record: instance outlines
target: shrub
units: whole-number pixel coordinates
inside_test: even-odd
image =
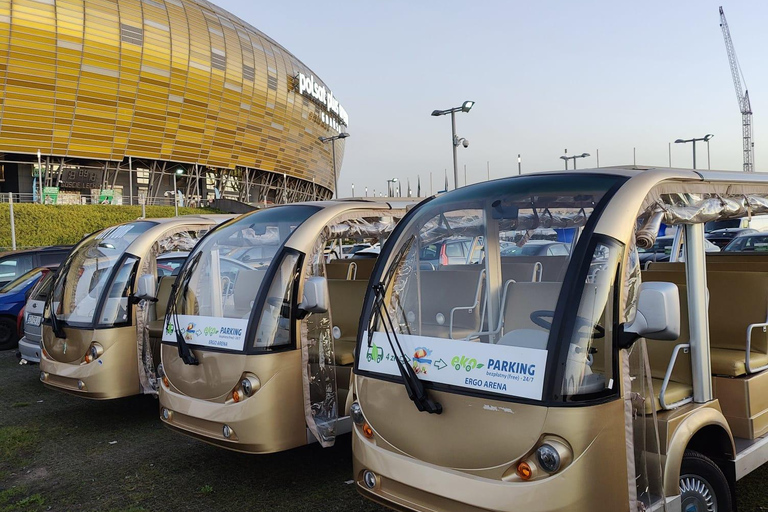
[[[139,218],[141,214],[141,206],[95,205],[44,205],[23,203],[14,205],[14,211],[17,248],[38,247],[57,245],[69,245],[77,243],[85,235],[104,228]],[[11,246],[10,210],[8,204],[0,204],[0,250],[9,250]],[[146,206],[146,218],[174,217],[174,208],[170,206]],[[179,211],[180,215],[188,215],[206,213],[221,213],[216,210],[208,209],[187,208],[181,207]]]

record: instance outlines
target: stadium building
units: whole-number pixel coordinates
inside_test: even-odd
[[[0,0],[0,192],[16,192],[19,199],[64,203],[107,202],[161,204],[171,203],[174,187],[193,205],[218,196],[254,203],[278,203],[331,197],[343,158],[344,138],[321,143],[320,137],[332,137],[347,130],[348,115],[328,86],[310,69],[279,44],[249,24],[205,0]]]

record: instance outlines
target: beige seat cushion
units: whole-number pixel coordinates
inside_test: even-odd
[[[711,348],[711,368],[712,374],[735,377],[746,375],[745,355],[745,351],[729,349],[715,348]],[[752,351],[750,357],[750,365],[753,369],[768,364],[768,354]]]
[[[670,381],[667,387],[665,395],[665,401],[668,406],[682,400],[691,397],[693,393],[692,385],[671,381]],[[661,405],[658,397],[661,391],[663,379],[652,378],[653,392],[653,401],[656,412],[661,410]],[[646,403],[646,414],[651,413],[650,407],[650,403]]]
[[[335,340],[334,345],[334,356],[336,365],[343,366],[352,364],[354,361],[354,351],[356,343],[353,341],[349,341]]]

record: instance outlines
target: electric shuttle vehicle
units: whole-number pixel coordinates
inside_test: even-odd
[[[350,409],[355,483],[362,495],[396,509],[422,511],[625,511],[650,510],[727,512],[735,508],[735,483],[768,459],[768,254],[705,253],[704,223],[768,213],[768,179],[760,174],[626,167],[535,174],[472,185],[425,200],[407,214],[389,238],[374,269],[364,301],[355,353]],[[482,254],[475,262],[422,265],[423,248],[469,238],[482,240]],[[506,258],[500,247],[523,247],[542,230],[553,230],[571,248],[563,254]],[[662,223],[677,228],[669,261],[640,266],[637,248],[652,248]]]
[[[132,221],[99,231],[85,237],[72,251],[58,272],[46,302],[40,354],[40,379],[46,386],[87,398],[110,399],[145,393],[156,394],[156,367],[159,357],[159,344],[166,303],[161,298],[140,298],[143,288],[156,289],[158,255],[171,251],[188,251],[205,232],[232,216],[220,215],[204,215]],[[170,275],[163,280],[176,279]]]
[[[276,206],[250,213],[219,226],[198,243],[179,272],[178,281],[169,300],[162,340],[159,395],[161,420],[170,428],[221,447],[247,453],[277,452],[317,441],[326,447],[334,444],[336,435],[349,431],[352,423],[346,413],[354,347],[364,294],[376,257],[332,258],[341,254],[341,242],[377,243],[387,237],[405,211],[405,204],[340,200]]]

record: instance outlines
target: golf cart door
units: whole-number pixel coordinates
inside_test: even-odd
[[[324,447],[334,446],[339,410],[331,316],[324,260],[324,251],[326,236],[320,235],[307,262],[303,276],[303,294],[297,299],[299,315],[304,317],[300,322],[299,337],[298,341],[302,352],[302,373],[305,416],[307,427],[313,437]]]

